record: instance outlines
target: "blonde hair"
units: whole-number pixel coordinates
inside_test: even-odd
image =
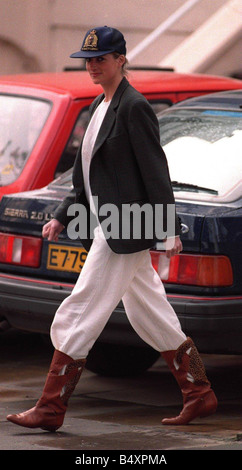
[[[124,77],[127,77],[128,76],[128,72],[127,68],[128,64],[128,61],[125,55],[124,58],[125,56],[125,61],[123,65],[122,66],[122,73]],[[113,52],[112,54],[115,59],[117,59],[120,55],[124,55],[117,52]]]

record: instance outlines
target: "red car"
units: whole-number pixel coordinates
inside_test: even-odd
[[[0,198],[5,194],[41,188],[72,166],[75,156],[86,126],[89,105],[101,90],[98,85],[93,85],[86,71],[51,73],[5,76],[0,77]],[[242,88],[242,81],[228,78],[202,75],[188,75],[158,70],[129,70],[129,80],[131,84],[146,96],[157,112],[175,103],[191,97],[216,91]]]

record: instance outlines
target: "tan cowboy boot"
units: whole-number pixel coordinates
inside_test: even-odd
[[[197,350],[192,340],[189,338],[175,351],[170,351],[162,352],[161,355],[166,361],[177,382],[180,387],[183,397],[183,408],[180,414],[176,417],[163,419],[161,424],[170,425],[185,425],[197,417],[204,417],[214,413],[217,408],[217,399],[206,376],[206,374],[204,366]]]
[[[43,392],[41,397],[33,408],[25,412],[18,414],[8,415],[7,419],[16,424],[29,428],[40,428],[53,432],[57,430],[63,423],[67,407],[68,401],[80,377],[86,361],[86,359],[74,360],[66,354],[59,351],[55,350],[46,381]]]

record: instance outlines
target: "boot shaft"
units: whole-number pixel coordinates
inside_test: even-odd
[[[86,362],[85,359],[74,360],[69,356],[59,351],[55,350],[48,374],[46,380],[41,398],[37,403],[37,407],[46,404],[51,405],[57,408],[66,408],[70,397],[74,390],[78,382]]]
[[[189,387],[189,384],[193,384],[195,388],[197,386],[210,387],[210,383],[207,378],[205,369],[202,360],[194,343],[191,338],[187,338],[187,340],[181,344],[177,350],[171,350],[160,353],[167,363],[170,369],[178,383],[181,389]]]

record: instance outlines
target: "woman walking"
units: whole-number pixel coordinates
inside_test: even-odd
[[[130,230],[129,237],[123,235],[127,220],[122,210],[124,206],[136,203],[139,208],[148,203],[155,215],[155,205],[160,204],[164,209],[161,224],[167,224],[167,206],[175,204],[165,155],[160,145],[158,121],[151,107],[145,98],[131,86],[125,77],[126,43],[121,32],[116,29],[105,26],[91,29],[86,33],[81,49],[70,57],[86,59],[86,68],[95,84],[101,85],[103,93],[95,99],[90,108],[90,120],[73,168],[73,184],[76,195],[76,202],[87,209],[90,217],[96,217],[96,228],[81,240],[88,253],[87,259],[71,294],[62,302],[55,315],[51,328],[51,337],[55,350],[42,395],[33,409],[6,418],[13,423],[30,428],[40,428],[54,431],[62,425],[67,407],[68,400],[79,379],[89,352],[121,298],[130,323],[143,340],[162,354],[181,389],[183,397],[183,408],[178,417],[163,419],[162,424],[187,424],[195,418],[208,415],[216,411],[217,400],[206,376],[204,367],[193,341],[184,334],[174,310],[168,302],[162,282],[152,266],[149,250],[157,241],[155,233],[147,237],[147,222],[140,218],[139,237],[135,237],[134,230]],[[68,196],[57,209],[52,220],[43,227],[43,236],[54,241],[71,219],[68,210],[73,200]],[[165,244],[168,258],[182,250],[178,217],[175,213],[174,232],[168,234]],[[106,219],[103,208],[109,203],[117,208],[117,230],[108,237],[104,228]],[[148,228],[154,227],[154,215]]]

